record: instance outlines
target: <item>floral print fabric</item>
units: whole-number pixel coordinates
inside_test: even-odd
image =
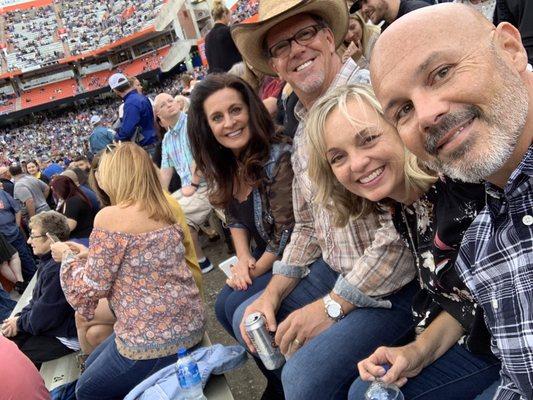
[[[415,257],[420,282],[422,289],[413,300],[413,311],[415,319],[418,324],[417,332],[423,331],[443,309],[447,311],[461,324],[467,333],[463,340],[469,346],[471,342],[476,351],[487,352],[489,348],[488,334],[484,325],[482,312],[465,285],[460,279],[454,267],[463,235],[485,203],[484,185],[459,182],[446,177],[438,180],[424,195],[411,205],[407,206],[397,203],[393,207],[393,219],[395,227]]]
[[[205,328],[206,317],[199,291],[185,262],[184,247],[182,242],[183,234],[178,224],[157,230],[140,234],[113,232],[95,228],[91,234],[89,254],[86,261],[72,258],[63,264],[61,272],[61,283],[67,299],[74,309],[90,321],[93,317],[99,298],[107,298],[117,320],[114,327],[119,352],[125,357],[136,360],[164,357],[177,352],[180,347],[190,348],[201,341]]]

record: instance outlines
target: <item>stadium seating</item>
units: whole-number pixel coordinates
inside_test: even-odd
[[[68,79],[61,81],[46,85],[33,89],[28,90],[23,92],[21,98],[22,102],[21,103],[22,108],[28,108],[62,99],[64,99],[75,96],[77,93],[76,79]]]
[[[10,11],[0,17],[0,26],[4,27],[6,39],[6,59],[8,71],[23,71],[37,69],[49,64],[58,62],[66,56],[65,49],[72,55],[76,55],[95,50],[152,27],[159,12],[166,0],[121,0],[113,2],[74,0],[62,0],[50,5],[48,1],[31,9]]]

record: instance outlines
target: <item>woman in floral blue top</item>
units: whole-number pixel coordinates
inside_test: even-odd
[[[353,384],[348,398],[352,400],[361,400],[368,385],[367,381],[380,377],[383,381],[401,386],[406,399],[452,400],[457,399],[492,398],[491,391],[482,393],[498,379],[500,364],[490,351],[488,332],[484,324],[482,312],[453,267],[464,232],[484,205],[484,190],[481,184],[468,184],[437,176],[419,166],[415,157],[407,152],[395,128],[384,119],[381,108],[369,86],[358,85],[340,88],[325,96],[314,105],[307,124],[310,146],[310,173],[319,188],[316,201],[334,210],[341,225],[374,209],[390,214],[397,231],[411,250],[417,267],[421,289],[412,301],[416,339],[407,345],[399,347],[381,347],[358,365],[360,377]],[[382,366],[386,364],[392,365],[387,372]]]

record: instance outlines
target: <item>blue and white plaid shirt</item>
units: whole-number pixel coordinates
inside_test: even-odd
[[[179,118],[175,126],[166,133],[162,142],[162,157],[161,168],[174,168],[180,177],[182,187],[191,185],[192,179],[192,169],[193,159],[187,132],[187,114],[180,112]]]
[[[533,400],[533,191],[533,145],[529,150],[518,167],[512,174],[503,191],[491,184],[487,184],[487,205],[474,221],[465,235],[456,264],[460,275],[484,310],[487,325],[492,335],[492,350],[502,361],[501,381],[495,400]]]

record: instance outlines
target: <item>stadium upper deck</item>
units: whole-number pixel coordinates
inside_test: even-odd
[[[122,0],[114,1],[54,0],[37,0],[28,2],[18,2],[6,7],[0,8],[0,57],[2,73],[18,73],[41,68],[49,64],[71,61],[87,55],[96,50],[153,28],[155,20],[166,0]]]

